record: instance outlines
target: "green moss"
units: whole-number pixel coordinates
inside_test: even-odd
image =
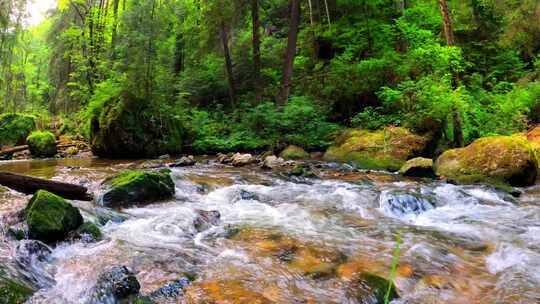
[[[359,275],[359,280],[370,289],[371,294],[376,300],[375,304],[381,304],[385,303],[385,297],[390,285],[390,289],[389,302],[400,297],[395,286],[393,283],[383,278],[376,275],[364,272]]]
[[[56,142],[56,138],[53,133],[46,131],[35,131],[28,136],[27,141],[31,154],[36,157],[52,157],[56,155],[57,151]]]
[[[77,231],[79,235],[83,234],[87,234],[91,236],[95,240],[99,240],[102,238],[102,234],[100,229],[94,224],[90,222],[84,222],[77,230]]]
[[[35,117],[33,116],[14,113],[8,113],[0,115],[0,147],[6,145],[22,145],[25,143],[26,139],[31,132],[35,129]]]
[[[346,131],[336,139],[334,146],[330,147],[325,154],[324,159],[328,161],[348,162],[365,169],[387,170],[396,171],[409,159],[425,149],[429,139],[412,133],[406,129],[397,127],[389,127],[378,131],[360,130],[355,129]]]
[[[162,170],[158,172],[135,171],[125,171],[105,181],[104,185],[109,188],[101,197],[102,204],[107,205],[121,206],[130,203],[147,203],[170,198],[175,194],[175,186],[170,174],[170,170]]]
[[[306,159],[310,157],[310,156],[305,150],[300,147],[292,145],[291,145],[281,152],[280,157],[291,160],[292,159]]]
[[[0,304],[21,304],[25,302],[34,292],[28,287],[13,280],[4,277],[0,274]]]
[[[436,162],[435,166],[437,175],[461,183],[485,183],[500,187],[504,185],[521,186],[526,186],[531,185],[535,182],[538,171],[538,165],[534,151],[530,143],[522,136],[514,135],[516,136],[498,136],[482,138],[474,142],[465,148],[449,150],[442,154]]]
[[[30,239],[36,239],[47,243],[51,243],[62,240],[67,237],[68,233],[80,227],[83,222],[83,219],[78,209],[74,207],[64,199],[54,194],[40,189],[32,198],[29,202],[25,210],[26,219],[28,226],[28,231]]]

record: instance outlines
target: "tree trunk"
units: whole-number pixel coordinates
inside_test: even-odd
[[[114,0],[113,5],[113,25],[112,29],[111,46],[111,58],[113,62],[115,58],[116,57],[116,53],[115,49],[117,40],[118,17],[119,6],[120,0]]]
[[[221,22],[220,34],[223,46],[224,51],[224,55],[226,67],[226,71],[229,85],[229,94],[231,105],[234,107],[236,103],[236,99],[235,84],[234,79],[232,62],[231,55],[229,47],[228,31],[224,21]]]
[[[254,78],[254,86],[256,98],[257,103],[260,103],[262,99],[262,95],[261,74],[261,57],[260,46],[261,42],[260,35],[259,5],[258,0],[252,0],[252,11],[253,41],[253,52]]]
[[[39,190],[45,190],[68,199],[90,201],[93,199],[91,194],[87,193],[87,188],[82,186],[48,180],[26,176],[5,172],[0,172],[0,184],[19,192],[32,195]]]
[[[291,0],[291,10],[290,27],[288,37],[288,42],[286,54],[286,58],[283,69],[282,82],[282,87],[280,95],[278,101],[281,104],[285,104],[288,100],[290,95],[292,84],[292,80],[294,65],[294,61],[296,53],[297,41],[299,28],[300,18],[300,9],[299,0]]]
[[[449,46],[453,46],[455,43],[453,30],[451,18],[450,14],[446,0],[439,0],[439,6],[440,10],[443,20],[443,26],[446,39],[448,47]]]

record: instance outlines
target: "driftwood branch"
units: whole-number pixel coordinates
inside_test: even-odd
[[[91,201],[93,198],[91,194],[87,192],[87,188],[82,186],[37,178],[5,172],[0,172],[0,185],[4,186],[19,192],[32,195],[39,190],[45,190],[67,199],[87,201]]]

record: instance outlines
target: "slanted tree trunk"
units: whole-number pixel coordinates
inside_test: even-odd
[[[230,50],[229,47],[229,43],[228,30],[226,24],[222,20],[220,30],[220,34],[223,46],[226,69],[229,86],[229,94],[231,105],[235,107],[236,101],[236,95],[234,78],[233,73],[233,68]]]
[[[253,49],[253,54],[254,78],[254,87],[256,98],[257,103],[260,103],[262,99],[262,93],[261,74],[261,57],[260,46],[261,42],[260,35],[259,5],[259,0],[252,0],[252,17],[253,35],[252,39]]]
[[[443,19],[443,27],[446,40],[448,46],[454,46],[455,42],[452,23],[451,17],[447,2],[446,0],[439,0],[439,6],[441,15]],[[462,120],[459,113],[457,107],[454,107],[452,115],[453,129],[453,143],[455,147],[464,147],[464,137],[462,127]],[[456,87],[459,80],[459,75],[457,72],[454,76]]]
[[[93,199],[91,194],[87,193],[87,188],[82,186],[48,180],[5,172],[0,172],[0,184],[16,191],[27,194],[32,195],[39,190],[45,190],[68,199],[90,201]]]
[[[448,47],[449,46],[453,46],[455,43],[453,29],[450,13],[448,8],[447,1],[445,0],[439,0],[439,6],[441,15],[443,19],[443,26],[446,39]]]
[[[288,42],[285,61],[283,69],[282,82],[282,87],[280,95],[277,101],[281,104],[285,104],[288,100],[291,92],[293,71],[294,65],[294,61],[296,53],[297,41],[299,28],[300,18],[300,5],[299,0],[291,0],[291,8],[290,27],[288,37]]]

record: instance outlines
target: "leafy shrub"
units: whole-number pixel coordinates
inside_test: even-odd
[[[34,116],[15,113],[8,113],[0,115],[0,146],[7,145],[20,145],[24,144],[26,139],[31,132],[35,129],[36,125],[36,117]]]

